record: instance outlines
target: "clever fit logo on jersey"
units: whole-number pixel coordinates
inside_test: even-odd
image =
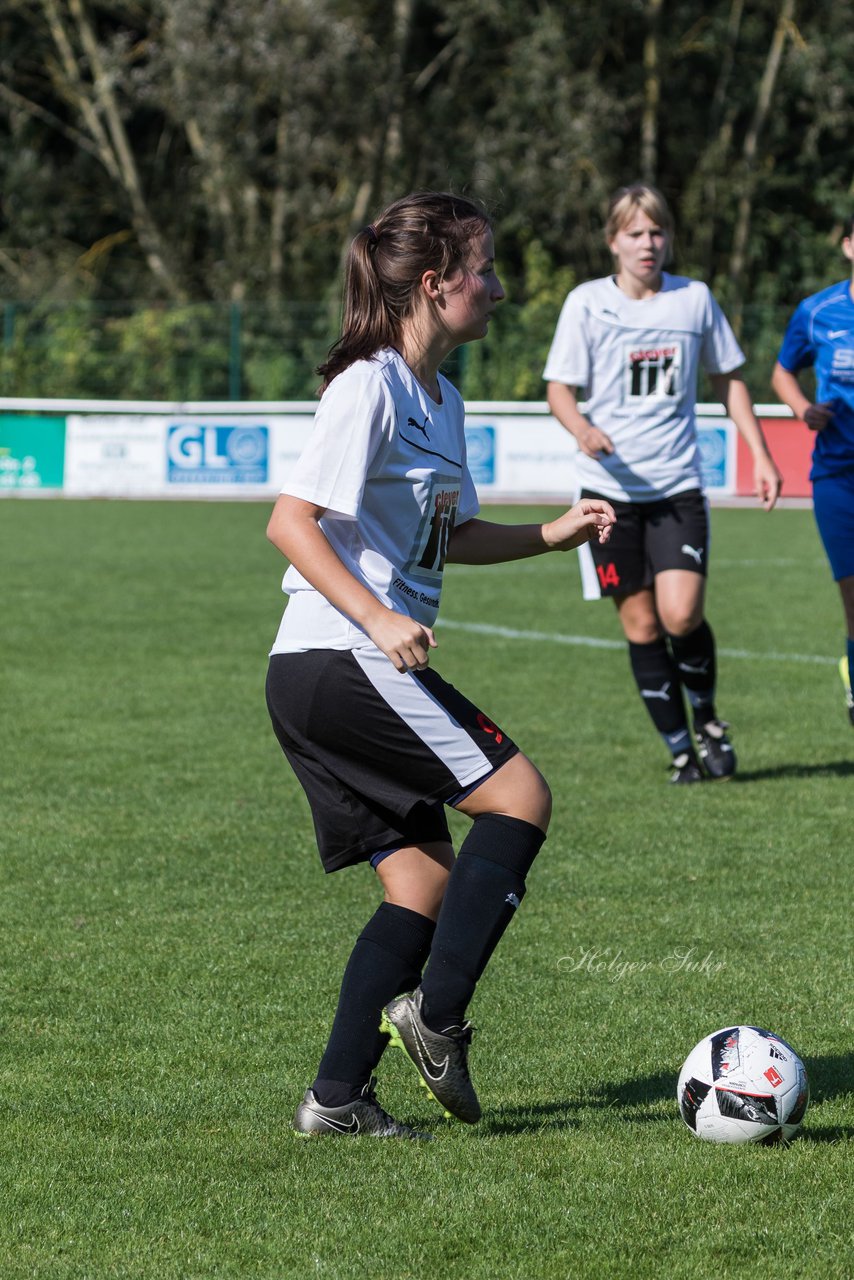
[[[424,515],[420,522],[413,553],[405,569],[406,575],[420,581],[437,582],[441,577],[446,559],[450,535],[454,526],[460,499],[460,483],[458,477],[450,478],[433,475]]]
[[[264,484],[268,481],[269,431],[268,426],[250,425],[182,423],[169,425],[167,437],[167,476],[170,484],[237,485]]]
[[[634,402],[652,399],[660,400],[679,397],[682,389],[682,346],[678,341],[640,347],[634,344],[624,347],[624,399]]]

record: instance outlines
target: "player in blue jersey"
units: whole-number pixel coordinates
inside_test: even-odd
[[[839,585],[847,626],[847,651],[840,663],[849,716],[854,726],[854,697],[850,683],[854,672],[854,216],[847,219],[842,242],[842,252],[851,265],[851,277],[804,299],[796,309],[786,331],[772,378],[774,393],[816,434],[811,471],[815,520],[835,579]],[[815,369],[816,396],[812,400],[801,387],[799,373],[808,366]]]
[[[775,505],[781,479],[767,448],[745,384],[738,374],[745,358],[722,311],[705,283],[663,271],[670,249],[673,223],[663,195],[650,185],[638,184],[617,190],[611,201],[604,234],[617,266],[613,275],[581,284],[565,300],[544,372],[552,414],[578,442],[577,464],[582,497],[605,497],[614,505],[619,521],[607,546],[581,550],[584,597],[612,596],[628,643],[630,666],[643,702],[671,757],[670,782],[681,784],[732,777],[737,759],[716,706],[716,645],[704,612],[709,545],[708,505],[704,493],[695,408],[699,372],[703,370],[753,456],[755,491],[767,510]],[[686,716],[684,693],[691,706],[691,727]],[[577,406],[581,394],[586,401],[584,415]]]
[[[373,866],[384,897],[356,941],[344,974],[332,1029],[315,1078],[296,1111],[293,1127],[303,1135],[427,1137],[387,1115],[375,1097],[373,1072],[390,1037],[403,1047],[431,1092],[452,1115],[471,1124],[481,1111],[467,1068],[471,1026],[464,1015],[477,983],[524,894],[526,876],[545,838],[551,810],[551,792],[538,770],[496,723],[441,677],[430,662],[445,563],[485,564],[519,559],[609,536],[615,513],[606,501],[584,501],[545,525],[504,525],[482,520],[466,457],[463,400],[438,367],[458,344],[482,338],[504,293],[495,271],[492,229],[483,212],[468,199],[423,191],[397,201],[355,237],[348,254],[343,333],[322,369],[324,388],[311,435],[272,512],[267,534],[290,562],[282,587],[290,598],[271,653],[267,683],[268,706],[277,738],[309,800],[322,864],[328,872],[356,864]],[[455,861],[444,805],[473,819]]]

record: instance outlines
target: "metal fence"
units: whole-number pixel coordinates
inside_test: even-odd
[[[315,370],[338,333],[338,308],[328,304],[260,303],[139,304],[8,302],[2,304],[2,341],[0,345],[0,395],[184,401],[213,400],[306,400],[314,397],[318,381]],[[449,360],[447,370],[467,399],[531,400],[545,397],[541,374],[556,318],[550,311],[506,304],[495,316],[488,341],[459,349]],[[788,314],[775,307],[744,307],[740,337],[748,357],[745,376],[755,401],[771,401],[770,374]],[[701,398],[708,398],[708,389],[701,386]]]
[[[337,318],[323,305],[281,304],[110,304],[78,303],[66,305],[6,302],[3,308],[3,338],[0,353],[0,394],[186,400],[211,398],[237,400],[311,397],[318,380],[313,371],[333,339]]]

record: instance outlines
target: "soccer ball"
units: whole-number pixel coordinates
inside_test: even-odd
[[[687,1057],[679,1075],[677,1097],[683,1120],[696,1136],[710,1141],[727,1143],[786,1142],[795,1136],[803,1120],[809,1100],[809,1086],[804,1065],[792,1047],[779,1037],[759,1028],[740,1025],[721,1029],[701,1040]]]

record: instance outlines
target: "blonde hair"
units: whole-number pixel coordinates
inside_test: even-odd
[[[610,198],[605,226],[605,241],[610,245],[618,232],[629,223],[637,210],[643,212],[672,238],[674,230],[673,219],[665,198],[661,192],[650,184],[636,183],[619,188]]]

